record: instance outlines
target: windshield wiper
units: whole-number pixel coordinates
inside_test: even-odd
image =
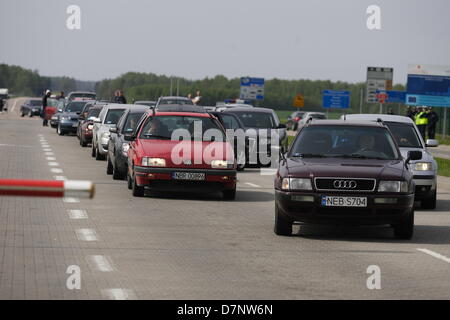
[[[150,134],[146,133],[148,134],[142,134],[146,137],[151,137],[155,138],[168,139],[170,140],[172,138],[170,137],[160,135],[156,135]]]
[[[305,154],[297,154],[299,153],[295,154],[294,153],[293,157],[312,158],[326,158],[329,156],[322,154],[311,154],[313,153]]]
[[[351,155],[346,154],[342,154],[340,155],[335,155],[332,157],[341,158],[359,159],[370,159],[383,160],[387,160],[387,159],[380,157],[371,157],[359,154],[349,154]]]

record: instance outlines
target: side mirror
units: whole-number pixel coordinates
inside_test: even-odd
[[[426,142],[426,146],[429,147],[438,147],[439,145],[439,144],[438,140],[434,139],[428,139]]]
[[[98,118],[93,118],[93,122],[96,123],[101,123],[101,120]]]
[[[408,154],[406,161],[408,164],[411,161],[421,160],[422,158],[422,151],[409,151]]]
[[[112,133],[117,133],[117,127],[111,127],[110,129],[109,127],[109,132]]]
[[[62,112],[64,110],[61,109],[57,109],[57,112]]]
[[[127,141],[134,141],[136,138],[136,136],[128,134],[124,135],[124,140]]]
[[[285,124],[282,124],[280,123],[277,128],[278,129],[286,129],[287,128]]]

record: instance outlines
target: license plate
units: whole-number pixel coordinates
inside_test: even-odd
[[[322,206],[339,207],[367,207],[367,198],[365,197],[351,197],[329,196],[322,196]]]
[[[205,173],[199,173],[181,172],[173,172],[172,174],[172,178],[178,180],[194,180],[198,181],[201,180],[205,180]]]

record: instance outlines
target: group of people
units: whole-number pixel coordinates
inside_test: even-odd
[[[418,107],[408,106],[407,113],[406,115],[412,119],[415,123],[419,130],[421,134],[423,139],[426,140],[426,136],[428,133],[428,139],[435,139],[436,127],[439,120],[439,117],[435,111],[430,107]]]

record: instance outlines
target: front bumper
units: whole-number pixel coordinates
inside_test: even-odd
[[[163,168],[145,167],[135,166],[134,169],[136,182],[138,186],[146,186],[156,190],[164,191],[187,192],[185,191],[202,192],[215,192],[234,189],[236,188],[236,170],[204,169]],[[172,173],[174,172],[205,173],[205,180],[201,181],[179,180],[172,179]]]
[[[59,124],[58,124],[61,129],[62,130],[68,132],[77,132],[78,125],[77,127],[78,122],[76,121],[60,121]]]
[[[419,175],[415,174],[413,177],[415,185],[415,199],[418,200],[426,199],[434,196],[435,191],[436,193],[437,185],[437,180],[436,175]]]
[[[413,208],[414,202],[414,194],[398,194],[394,195],[374,194],[354,194],[332,193],[296,192],[288,192],[279,190],[275,190],[275,201],[280,213],[286,218],[293,222],[301,222],[317,224],[350,225],[372,225],[395,224],[404,221],[408,216]],[[367,207],[326,207],[321,204],[322,196],[344,196],[367,197]],[[375,204],[374,198],[397,198],[397,204]],[[296,201],[294,196],[311,196],[315,199],[313,202]]]

